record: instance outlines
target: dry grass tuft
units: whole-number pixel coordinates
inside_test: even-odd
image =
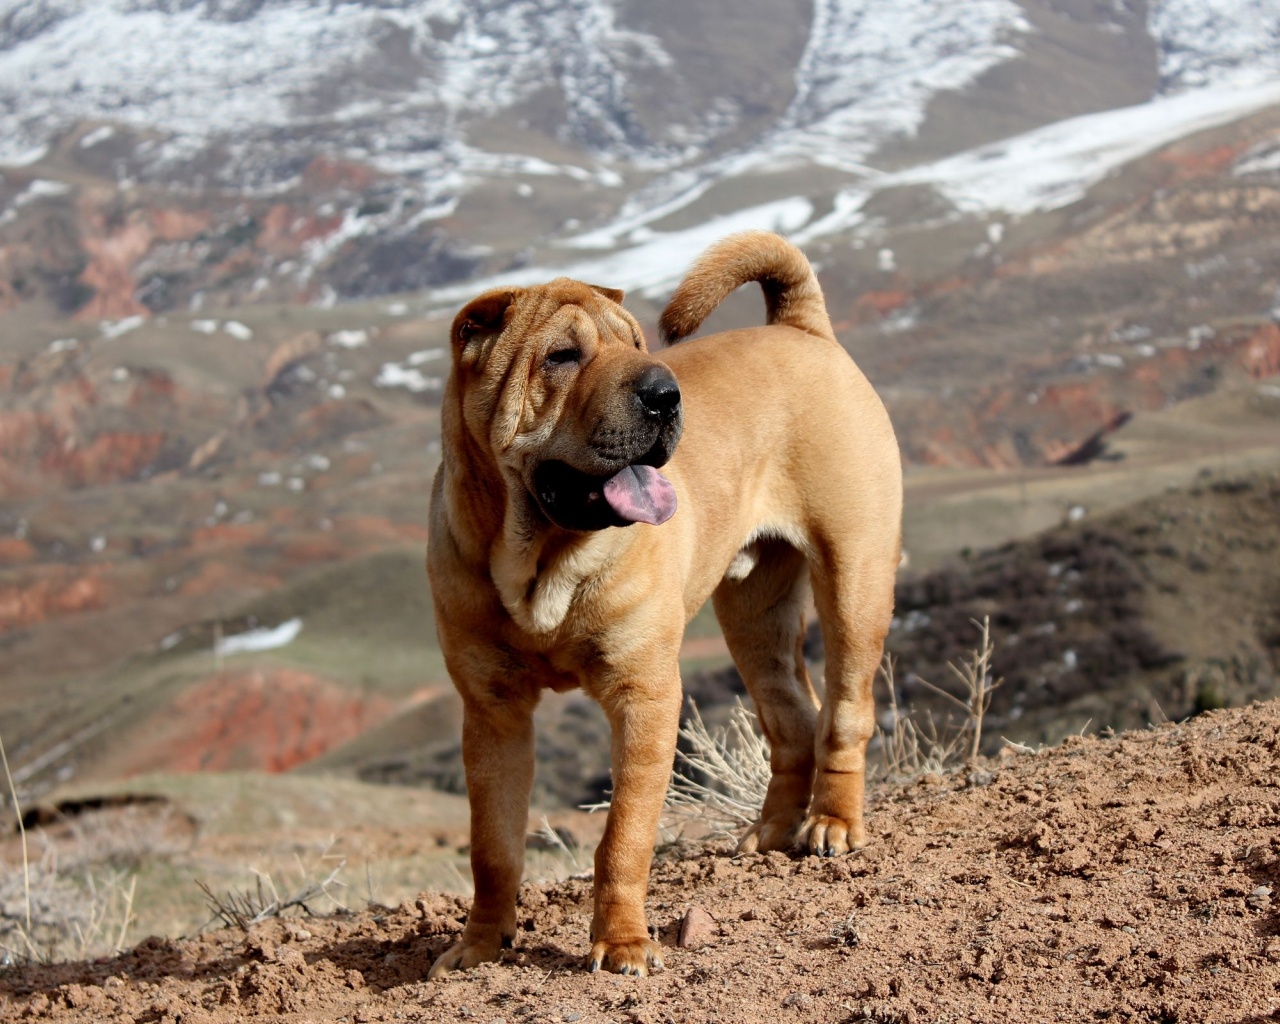
[[[3,767],[21,848],[21,869],[0,866],[0,955],[6,963],[29,961],[47,963],[105,955],[123,949],[133,915],[136,878],[128,869],[95,873],[84,863],[61,864],[57,848],[46,840],[39,862],[32,863],[19,795],[0,738],[0,763]]]
[[[316,867],[310,870],[298,860],[299,880],[290,893],[282,894],[271,874],[252,869],[256,882],[251,889],[229,890],[220,896],[204,881],[198,879],[195,884],[203,892],[212,916],[209,922],[219,921],[225,926],[245,931],[262,921],[285,915],[289,910],[298,909],[310,917],[318,915],[313,905],[327,903],[322,912],[349,912],[349,908],[336,897],[335,891],[347,886],[340,876],[346,865],[346,858],[331,854],[332,841],[319,856]],[[325,862],[334,860],[338,861],[321,879],[314,876],[327,866]]]
[[[705,724],[696,706],[690,703],[690,716],[679,730],[688,750],[677,751],[677,763],[666,798],[664,827],[677,836],[692,824],[715,835],[734,838],[757,819],[771,775],[768,744],[757,728],[756,716],[738,700],[732,710],[727,727],[711,731]]]
[[[529,866],[528,879],[534,881],[562,881],[567,879],[588,877],[592,869],[592,849],[582,847],[573,835],[555,828],[544,814],[539,828],[529,834],[538,841],[531,854],[526,854],[526,862]]]
[[[715,836],[736,838],[756,821],[771,776],[768,744],[759,731],[755,715],[739,701],[732,710],[728,726],[714,731],[706,726],[696,706],[679,732],[686,749],[679,750],[664,810],[664,826],[671,840],[683,835],[690,826]],[[959,725],[938,725],[931,715],[899,705],[892,660],[886,655],[879,674],[888,695],[887,715],[876,729],[869,750],[880,758],[870,766],[869,777],[879,776],[891,782],[903,782],[927,773],[944,773],[979,755],[984,720],[993,692],[1004,681],[991,678],[991,663],[995,648],[987,618],[975,625],[980,629],[980,644],[958,665],[949,665],[963,691],[961,697],[930,683],[925,684],[965,712]]]
[[[905,781],[923,774],[942,773],[979,756],[985,716],[993,693],[1005,680],[991,678],[991,664],[995,648],[990,632],[989,619],[985,616],[981,623],[973,621],[980,632],[980,642],[959,665],[952,663],[948,665],[961,687],[961,696],[921,679],[921,683],[959,708],[963,713],[960,724],[939,726],[930,713],[904,709],[898,704],[892,659],[886,654],[880,673],[888,692],[887,724],[877,727],[872,744],[882,757],[884,776],[890,781]]]
[[[938,726],[931,714],[904,708],[898,703],[893,660],[886,654],[880,672],[888,693],[888,709],[874,733],[868,753],[879,753],[880,761],[871,766],[868,775],[872,778],[880,776],[891,782],[903,782],[924,774],[944,772],[958,761],[964,743],[966,730]]]
[[[55,850],[50,846],[40,861],[30,865],[25,877],[13,871],[0,875],[0,948],[9,962],[30,961],[49,963],[65,960],[78,960],[113,953],[126,948],[126,936],[132,923],[136,878],[123,872],[98,875],[87,872],[75,879],[60,871]]]

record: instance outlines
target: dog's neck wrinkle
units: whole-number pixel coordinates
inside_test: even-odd
[[[547,532],[536,530],[530,535],[519,511],[510,507],[502,537],[494,548],[491,564],[491,576],[507,611],[521,628],[535,635],[551,633],[563,624],[582,585],[597,577],[613,559],[618,547],[599,532],[584,534],[552,528]]]

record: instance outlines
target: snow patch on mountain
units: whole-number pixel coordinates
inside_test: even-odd
[[[1008,140],[880,179],[878,186],[931,183],[962,212],[981,213],[1000,209],[1017,214],[1058,208],[1081,199],[1089,187],[1120,166],[1190,134],[1225,124],[1280,101],[1280,81],[1274,81],[1248,86],[1227,85],[1193,90],[1138,105],[1065,120]]]
[[[667,68],[671,60],[655,38],[619,26],[610,0],[529,0],[483,5],[456,0],[374,0],[334,3],[324,0],[273,0],[237,5],[208,0],[0,0],[0,164],[18,160],[79,120],[99,120],[162,130],[172,137],[156,155],[163,163],[189,158],[217,139],[229,139],[239,152],[236,173],[268,159],[252,149],[283,144],[286,153],[334,148],[398,170],[468,171],[474,154],[480,174],[506,171],[509,164],[481,155],[466,144],[466,124],[517,105],[548,84],[559,84],[567,106],[566,139],[600,156],[659,164],[680,156],[646,137],[625,96],[630,74]]]
[[[991,67],[1019,55],[1011,40],[1031,29],[1018,6],[1008,0],[972,0],[961,5],[948,0],[815,0],[809,42],[796,71],[796,95],[776,128],[749,148],[693,168],[682,168],[653,182],[634,194],[610,226],[577,236],[566,243],[581,247],[607,247],[619,243],[636,230],[696,201],[715,183],[741,174],[776,171],[808,162],[856,174],[867,170],[864,161],[889,139],[917,132],[930,100],[940,91],[961,89]]]
[[[1021,214],[1058,208],[1080,199],[1092,185],[1121,166],[1193,132],[1219,126],[1280,101],[1280,4],[1273,0],[1152,0],[1148,26],[1159,53],[1161,86],[1148,103],[1064,120],[1003,141],[894,173],[882,173],[863,162],[888,138],[917,131],[928,100],[940,90],[962,88],[986,69],[1018,53],[1007,40],[1029,27],[1013,7],[1001,4],[870,4],[854,0],[819,0],[810,44],[797,73],[797,97],[776,131],[748,151],[661,178],[634,196],[610,225],[566,240],[579,247],[606,247],[641,237],[644,227],[697,200],[719,181],[739,174],[781,169],[803,160],[846,171],[858,181],[835,195],[831,212],[795,233],[798,242],[857,228],[866,222],[861,208],[872,195],[889,187],[931,184],[962,213],[1006,212]]]
[[[289,96],[306,91],[326,68],[358,57],[365,44],[372,12],[354,5],[267,4],[248,22],[212,18],[206,5],[145,5],[122,0],[64,0],[56,4],[11,0],[0,4],[0,23],[10,28],[0,55],[0,140],[0,161],[42,142],[79,119],[116,121],[167,131],[195,146],[218,134],[289,124]]]
[[[643,229],[634,235],[635,244],[612,253],[549,269],[545,266],[535,266],[459,285],[433,290],[428,297],[431,312],[441,312],[452,304],[491,287],[531,285],[545,280],[553,273],[590,281],[607,281],[609,285],[654,298],[664,295],[682,278],[692,257],[723,237],[734,232],[756,229],[791,234],[799,231],[813,217],[813,204],[803,197],[791,197],[751,207],[708,220],[691,228],[666,232]]]
[[[906,184],[932,183],[962,212],[978,213],[999,210],[1020,213],[1054,209],[1079,200],[1092,185],[1125,164],[1189,134],[1226,124],[1280,101],[1280,3],[1271,0],[1155,0],[1149,16],[1149,30],[1159,49],[1161,83],[1157,95],[1146,103],[1064,120],[997,143],[875,180],[874,189]]]
[[[866,168],[859,183],[838,193],[830,213],[796,233],[797,242],[855,229],[865,224],[862,207],[873,194],[888,188],[923,184],[932,185],[962,214],[984,214],[1000,211],[1021,214],[1056,209],[1082,199],[1090,187],[1125,164],[1188,135],[1232,122],[1280,101],[1280,5],[1273,0],[1228,0],[1210,5],[1203,0],[1166,0],[1152,4],[1149,28],[1160,53],[1161,85],[1158,94],[1146,103],[1063,120],[1005,140],[887,175]]]
[[[1157,43],[1160,55],[1161,93],[1167,94],[1187,89],[1230,84],[1252,85],[1274,78],[1280,70],[1280,5],[1274,0],[1154,0],[1149,18],[1149,31]]]

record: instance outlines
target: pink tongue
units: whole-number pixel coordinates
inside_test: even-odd
[[[672,485],[661,473],[649,466],[638,465],[625,468],[605,482],[603,490],[605,499],[618,516],[628,521],[659,525],[667,521],[676,512],[676,494]]]

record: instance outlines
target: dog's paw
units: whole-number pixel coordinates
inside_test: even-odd
[[[428,972],[428,980],[434,980],[454,970],[471,968],[483,963],[498,959],[505,943],[501,935],[494,935],[471,939],[465,936],[437,959]]]
[[[638,939],[633,941],[613,942],[594,942],[588,963],[588,968],[593,974],[601,969],[620,974],[644,976],[651,972],[664,970],[660,944],[648,939]]]
[[[798,839],[798,844],[807,849],[809,853],[820,856],[835,856],[847,853],[864,845],[865,840],[861,823],[852,823],[843,818],[825,815],[815,815],[808,818],[802,825]]]
[[[792,849],[796,844],[801,823],[800,819],[781,819],[759,820],[744,834],[737,847],[738,853],[763,853],[771,851],[784,851]]]

